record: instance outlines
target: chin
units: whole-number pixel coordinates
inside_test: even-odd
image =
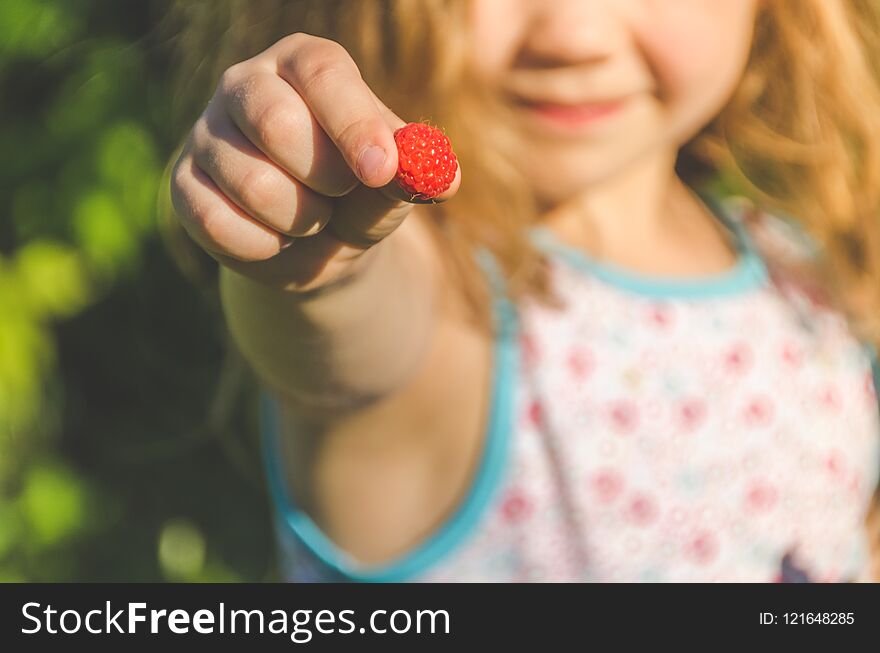
[[[668,159],[670,170],[674,168],[675,156],[668,156],[669,148],[660,143],[652,143],[646,148],[646,137],[634,138],[578,146],[572,145],[564,148],[542,147],[532,147],[533,156],[529,157],[527,174],[532,183],[536,193],[544,202],[558,204],[583,194],[623,173],[637,168],[652,161],[659,162]]]
[[[576,158],[549,161],[545,159],[535,159],[528,175],[539,197],[551,199],[556,204],[586,192],[609,179],[626,168],[632,160],[621,157],[610,161],[608,157],[574,157]]]
[[[588,180],[572,180],[568,183],[562,184],[536,184],[535,189],[536,197],[539,206],[545,210],[549,210],[555,207],[564,205],[570,201],[589,192],[589,190],[596,185]]]

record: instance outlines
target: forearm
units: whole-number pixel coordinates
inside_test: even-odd
[[[224,312],[234,339],[262,383],[302,410],[315,413],[347,411],[365,406],[399,388],[413,375],[425,352],[432,330],[436,281],[431,259],[418,247],[405,225],[368,252],[369,257],[347,281],[321,291],[303,294],[265,285],[225,268],[221,271],[221,290]]]

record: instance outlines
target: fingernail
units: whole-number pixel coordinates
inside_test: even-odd
[[[283,251],[290,247],[294,243],[296,239],[292,237],[285,236],[281,238],[281,243],[279,251]]]
[[[324,221],[320,220],[312,225],[303,235],[305,237],[314,235],[321,231],[324,226]]]
[[[385,162],[387,155],[384,149],[378,146],[372,145],[364,149],[359,155],[357,165],[359,175],[363,181],[368,181],[375,177],[381,170]]]

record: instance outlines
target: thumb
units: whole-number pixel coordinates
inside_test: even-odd
[[[376,189],[360,184],[350,193],[334,200],[333,212],[327,226],[343,242],[357,247],[368,248],[391,234],[409,214],[415,204],[429,204],[445,202],[456,194],[461,182],[461,170],[459,165],[455,179],[449,189],[436,198],[427,200],[412,197],[394,180],[382,187]]]
[[[453,182],[447,190],[434,199],[423,199],[413,196],[401,187],[395,177],[384,185],[377,188],[372,188],[361,184],[348,194],[335,200],[333,211],[328,226],[341,241],[357,247],[368,248],[389,235],[401,224],[415,204],[429,204],[445,202],[453,197],[457,192],[461,182],[461,167],[459,162]],[[374,101],[391,129],[395,131],[407,124],[384,104],[371,90]],[[397,163],[397,153],[393,152],[391,157]]]

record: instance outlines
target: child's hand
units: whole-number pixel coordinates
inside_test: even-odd
[[[412,209],[410,198],[395,182],[398,160],[393,131],[406,124],[380,101],[363,80],[354,61],[339,43],[299,32],[285,38],[257,56],[226,70],[210,103],[193,128],[172,174],[172,199],[185,229],[202,247],[223,264],[254,278],[304,289],[322,285],[342,275],[369,247],[389,235]],[[451,187],[437,199],[443,201],[454,195],[460,183],[460,169]]]

